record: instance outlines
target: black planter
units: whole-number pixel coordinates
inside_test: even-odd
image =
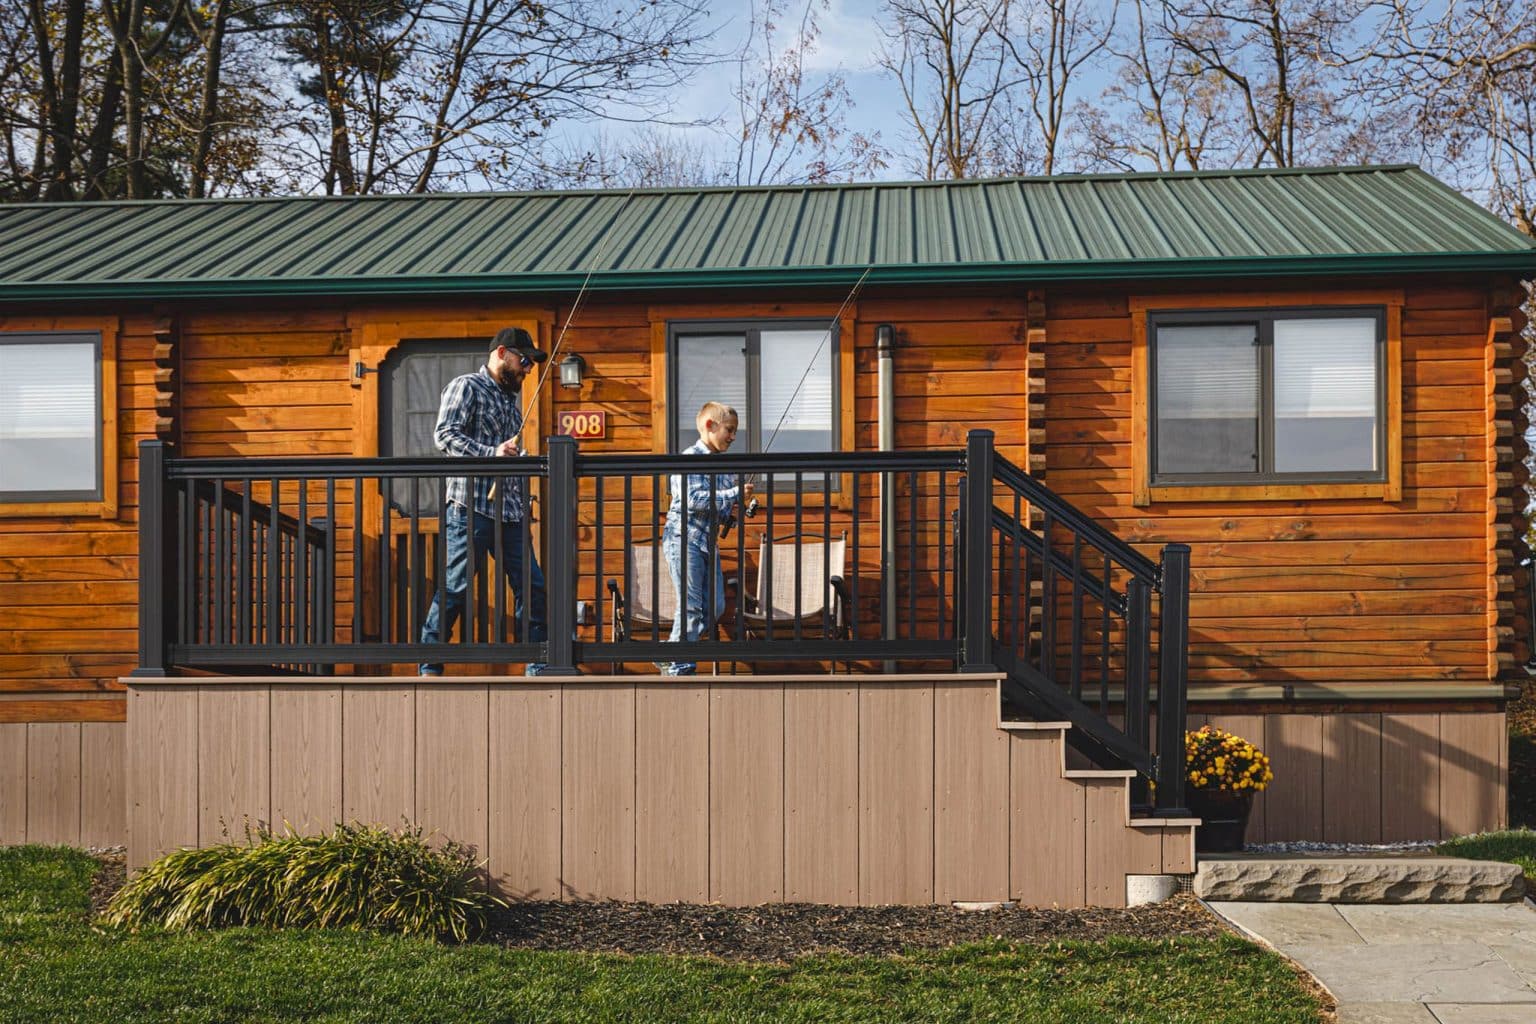
[[[1192,813],[1202,819],[1202,824],[1196,828],[1195,843],[1196,851],[1202,853],[1240,852],[1244,845],[1244,837],[1253,802],[1253,791],[1238,792],[1218,790],[1204,791],[1192,788],[1187,791],[1187,802]]]

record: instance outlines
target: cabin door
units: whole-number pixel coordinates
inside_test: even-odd
[[[379,603],[386,642],[414,642],[436,588],[439,571],[439,517],[442,503],[441,482],[436,479],[383,481]],[[379,455],[383,457],[441,457],[433,438],[443,388],[455,377],[474,372],[485,363],[490,338],[403,340],[379,368]]]

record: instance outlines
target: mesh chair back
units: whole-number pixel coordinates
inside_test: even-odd
[[[796,598],[797,578],[799,595],[798,613],[801,619],[818,618],[831,609],[831,602],[836,598],[828,579],[844,575],[846,537],[827,539],[820,535],[795,535],[773,541],[770,574],[769,541],[765,534],[759,550],[758,566],[757,603],[762,614],[776,621],[796,619],[797,610]]]
[[[659,544],[634,544],[629,549],[629,568],[624,591],[628,605],[627,614],[632,626],[648,628],[654,623],[669,629],[677,611],[677,596],[670,574]],[[655,590],[653,595],[653,573]]]

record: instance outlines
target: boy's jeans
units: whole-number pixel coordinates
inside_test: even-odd
[[[708,633],[712,635],[715,623],[723,613],[725,605],[725,587],[719,560],[713,544],[713,524],[707,521],[690,528],[687,546],[686,587],[683,580],[683,547],[678,530],[668,529],[663,532],[662,547],[680,607],[687,610],[675,617],[669,639],[673,642],[684,640],[693,641]],[[694,662],[657,663],[667,675],[693,675],[697,670]],[[713,575],[714,603],[713,613],[706,618],[705,608],[708,601],[711,571]]]
[[[437,643],[450,634],[465,610],[468,575],[468,511],[461,505],[449,503],[444,512],[445,574],[446,612],[444,616],[435,595],[422,627],[420,643]],[[545,579],[533,551],[529,549],[528,637],[519,637],[524,609],[522,552],[525,526],[522,521],[502,523],[502,573],[514,596],[513,634],[516,639],[539,643],[547,639]],[[495,551],[496,521],[478,512],[473,515],[476,576],[484,572],[487,554]],[[442,674],[442,664],[427,663],[418,667],[422,674]],[[538,675],[545,668],[542,662],[527,664],[525,675]]]

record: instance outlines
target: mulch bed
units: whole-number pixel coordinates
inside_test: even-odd
[[[993,938],[1032,943],[1101,939],[1118,936],[1158,939],[1219,936],[1228,930],[1190,895],[1184,894],[1158,904],[1123,910],[1096,908],[1064,909],[1016,908],[966,912],[946,906],[837,907],[809,904],[776,904],[750,907],[680,904],[657,905],[611,901],[519,902],[495,914],[483,941],[523,949],[705,956],[738,961],[784,961],[808,954],[835,952],[853,955],[892,955],[915,949],[932,949]],[[102,867],[91,884],[89,895],[93,914],[100,914],[126,880],[125,859],[121,854],[98,854]]]
[[[616,902],[521,902],[498,914],[487,939],[511,948],[708,956],[731,960],[786,960],[806,954],[836,952],[857,955],[888,955],[919,948],[940,948],[992,938],[1034,943],[1102,939],[1112,936],[1164,939],[1187,936],[1216,937],[1228,931],[1190,895],[1181,895],[1161,903],[1126,910],[1017,908],[964,912],[945,906],[832,907],[808,904],[779,904],[745,908],[686,904],[657,905]]]
[[[126,856],[120,853],[106,854],[97,853],[96,858],[101,865],[91,882],[88,893],[93,918],[104,913],[112,897],[122,888],[126,881]]]

